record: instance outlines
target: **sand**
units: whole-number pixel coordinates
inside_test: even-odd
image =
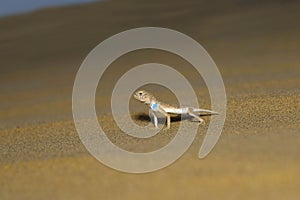
[[[86,5],[47,9],[24,15],[0,18],[0,92],[0,199],[202,199],[299,199],[300,175],[299,171],[300,165],[300,122],[300,77],[299,40],[300,28],[298,24],[300,4],[295,1],[280,1],[261,3],[254,1],[209,1],[127,1],[108,1]],[[200,126],[194,143],[180,159],[168,167],[153,173],[141,174],[129,174],[113,170],[100,163],[90,155],[82,144],[76,131],[72,119],[71,98],[74,79],[79,66],[89,51],[106,38],[121,31],[139,26],[157,26],[171,28],[182,32],[192,37],[202,44],[214,59],[223,77],[228,99],[226,122],[220,139],[211,154],[203,160],[199,160],[197,156],[208,125]],[[122,57],[112,64],[101,82],[97,92],[96,105],[99,121],[112,141],[124,149],[142,151],[148,151],[161,147],[173,138],[179,125],[179,121],[173,122],[171,130],[164,130],[149,141],[143,141],[125,136],[114,123],[109,107],[111,91],[116,80],[129,68],[144,62],[159,61],[174,67],[187,76],[197,92],[200,106],[207,108],[210,104],[207,90],[200,76],[195,74],[190,65],[172,54],[151,50],[140,52],[134,52]],[[147,109],[133,100],[130,104],[133,118],[139,124],[147,123],[147,118],[139,118],[138,115],[145,113]],[[164,93],[164,89],[149,86],[158,96],[171,102],[177,102],[170,93]],[[208,123],[210,117],[203,117]]]

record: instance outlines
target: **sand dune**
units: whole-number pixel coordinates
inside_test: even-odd
[[[300,41],[299,12],[300,4],[296,1],[210,1],[154,1],[116,0],[77,6],[45,9],[36,12],[18,16],[0,18],[0,154],[0,199],[172,199],[298,199],[300,195],[299,151],[300,139],[300,77]],[[73,83],[79,66],[89,51],[106,38],[121,31],[142,26],[155,26],[171,28],[187,34],[202,44],[214,59],[223,77],[228,98],[228,112],[223,133],[216,147],[210,155],[202,161],[196,157],[208,125],[200,127],[195,141],[186,154],[174,164],[157,172],[139,175],[126,174],[109,169],[94,159],[84,148],[79,139],[72,121],[71,99]],[[199,75],[195,74],[189,64],[171,54],[152,50],[134,52],[122,57],[112,64],[100,84],[104,86],[97,91],[96,106],[100,121],[111,140],[123,148],[131,150],[149,151],[166,144],[176,133],[179,122],[175,122],[172,130],[165,130],[149,142],[125,137],[113,121],[110,109],[110,96],[114,83],[127,68],[146,62],[160,61],[182,71],[195,86],[199,100],[199,104],[209,108],[210,103],[207,90]],[[133,116],[146,111],[143,105],[131,101],[133,117],[139,123],[146,123]],[[172,102],[174,99],[157,88],[156,95]]]

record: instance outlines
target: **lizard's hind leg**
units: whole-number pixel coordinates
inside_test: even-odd
[[[188,114],[189,115],[197,119],[200,123],[200,124],[204,122],[204,120],[195,114],[191,111],[189,109]]]

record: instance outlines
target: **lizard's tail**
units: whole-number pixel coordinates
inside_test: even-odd
[[[220,114],[214,111],[204,109],[196,108],[192,108],[192,110],[194,113],[201,112],[209,113],[213,115],[215,115]]]

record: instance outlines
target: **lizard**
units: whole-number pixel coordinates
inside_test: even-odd
[[[154,118],[154,124],[157,129],[158,127],[158,118],[156,115],[157,112],[163,114],[167,119],[167,129],[170,129],[171,123],[171,116],[182,115],[187,115],[192,117],[196,119],[200,124],[204,122],[204,120],[203,119],[199,117],[200,112],[205,112],[211,114],[217,114],[219,113],[209,110],[191,107],[178,107],[167,104],[156,99],[150,92],[143,90],[139,90],[134,93],[133,97],[137,100],[145,104],[149,107],[149,116]]]

